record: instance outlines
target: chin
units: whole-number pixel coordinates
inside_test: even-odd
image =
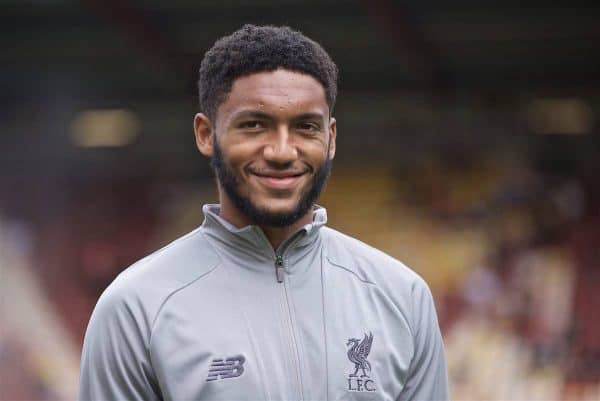
[[[282,215],[290,214],[297,210],[299,203],[298,201],[291,202],[287,202],[284,204],[277,204],[280,202],[272,201],[266,201],[268,202],[253,203],[257,209],[269,214]]]

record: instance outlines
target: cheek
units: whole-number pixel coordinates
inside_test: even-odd
[[[250,144],[242,142],[236,143],[226,143],[222,145],[222,152],[230,167],[237,169],[241,168],[252,159],[252,156],[254,151]]]
[[[313,164],[321,164],[327,157],[328,159],[327,142],[316,141],[303,147],[303,152],[307,160],[309,160]]]

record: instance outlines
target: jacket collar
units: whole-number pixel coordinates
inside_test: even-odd
[[[259,255],[271,259],[275,256],[275,252],[262,229],[259,226],[251,225],[240,228],[236,227],[221,217],[219,204],[207,204],[202,207],[204,217],[204,221],[202,225],[203,230],[211,237],[227,247],[233,247],[237,250],[249,254]],[[327,216],[326,209],[315,204],[313,211],[313,219],[312,223],[307,224],[291,236],[280,245],[277,251],[285,250],[285,254],[296,248],[303,248],[315,242],[318,238],[319,230],[327,221]]]

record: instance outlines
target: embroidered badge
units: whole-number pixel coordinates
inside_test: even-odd
[[[243,374],[244,370],[243,364],[245,363],[245,357],[242,355],[236,355],[236,356],[225,358],[227,359],[213,359],[212,363],[211,363],[206,381],[211,381],[221,379],[226,379],[231,378],[238,377]]]
[[[349,347],[347,354],[349,359],[354,365],[353,372],[348,375],[348,390],[358,392],[369,391],[367,392],[376,391],[375,382],[370,378],[371,365],[367,358],[370,352],[373,341],[373,335],[370,331],[368,335],[365,333],[362,341],[355,338],[350,338],[345,345]],[[361,374],[359,376],[359,370]]]

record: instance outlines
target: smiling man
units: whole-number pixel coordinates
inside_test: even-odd
[[[312,221],[312,208],[326,181],[335,151],[336,128],[335,119],[330,118],[330,110],[323,85],[313,76],[301,72],[278,68],[272,71],[261,71],[240,77],[234,81],[228,95],[212,118],[202,113],[197,114],[194,121],[198,148],[203,154],[212,158],[212,163],[218,178],[221,206],[220,217],[239,227],[254,224],[261,226],[275,248],[290,234]],[[332,63],[329,71],[334,77],[335,69]]]
[[[332,113],[337,93],[337,67],[320,45],[288,27],[260,27],[249,25],[219,40],[206,54],[200,68],[199,86],[201,111],[193,120],[198,150],[210,159],[218,181],[219,205],[204,205],[205,220],[199,228],[126,269],[101,296],[88,326],[82,358],[80,400],[445,400],[449,398],[443,347],[431,293],[423,280],[406,266],[379,251],[325,226],[326,211],[315,204],[329,174],[336,147],[337,129]]]

